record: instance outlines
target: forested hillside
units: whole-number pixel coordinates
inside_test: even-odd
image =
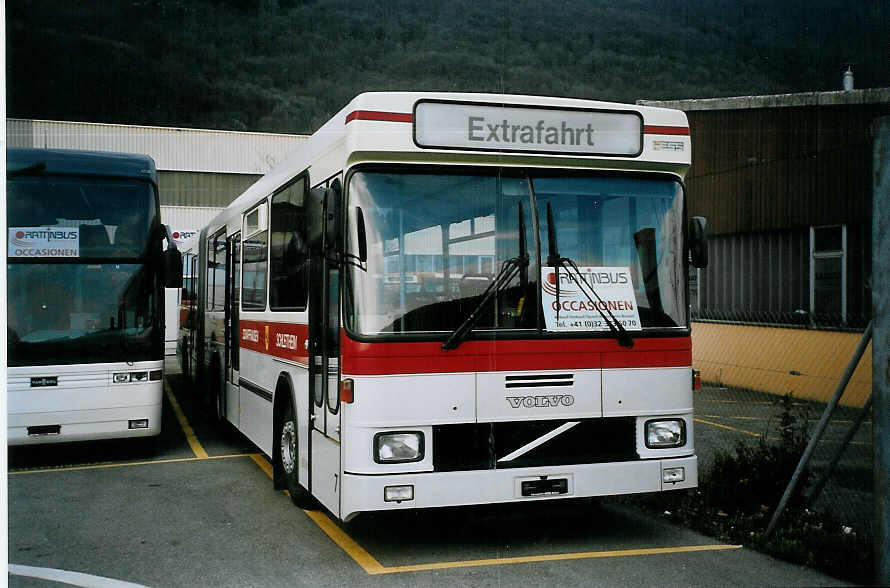
[[[16,117],[289,132],[310,132],[357,93],[370,90],[448,90],[545,94],[613,100],[685,98],[838,89],[846,62],[856,63],[857,87],[890,86],[890,3],[885,0],[842,1],[706,0],[240,0],[7,0],[7,116]]]

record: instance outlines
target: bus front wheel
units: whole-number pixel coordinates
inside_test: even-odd
[[[277,445],[275,453],[276,467],[284,478],[285,486],[294,504],[302,508],[309,508],[313,506],[311,496],[298,482],[298,445],[297,424],[292,403],[288,402],[281,420],[275,437]]]

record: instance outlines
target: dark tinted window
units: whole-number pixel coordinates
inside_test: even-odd
[[[225,303],[226,248],[225,235],[224,233],[208,241],[207,290],[207,311],[223,311]]]
[[[305,309],[308,291],[308,270],[309,258],[305,235],[306,222],[304,205],[305,179],[301,178],[273,197],[270,223],[271,229],[270,274],[270,306],[272,310],[300,310]]]
[[[157,203],[151,185],[141,181],[78,177],[38,176],[18,176],[7,181],[7,205],[8,225],[10,229],[45,228],[68,228],[78,230],[79,257],[134,257],[146,255],[151,236],[151,230],[157,223]]]

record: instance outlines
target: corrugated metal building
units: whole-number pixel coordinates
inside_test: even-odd
[[[196,129],[39,120],[7,119],[7,143],[9,147],[33,147],[141,153],[151,156],[156,161],[161,203],[162,221],[175,230],[187,231],[200,228],[218,212],[307,138],[302,135],[238,132]]]
[[[693,157],[687,184],[689,213],[709,218],[710,265],[690,276],[693,312],[693,363],[707,383],[738,390],[753,390],[826,402],[835,388],[871,314],[872,120],[890,114],[890,88],[864,90],[658,102],[647,101],[642,103],[685,110],[691,126]],[[866,350],[840,403],[851,406],[862,406],[871,392],[871,352]]]
[[[699,318],[770,324],[806,323],[821,327],[864,327],[870,317],[872,170],[872,120],[890,114],[890,88],[861,90],[675,101],[640,101],[645,104],[686,110],[692,132],[693,158],[687,181],[690,214],[708,217],[711,254],[710,266],[692,277],[694,312]]]

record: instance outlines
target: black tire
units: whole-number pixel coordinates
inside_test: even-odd
[[[275,467],[281,474],[285,488],[288,492],[293,503],[300,508],[313,508],[315,504],[310,495],[298,482],[298,428],[292,403],[288,400],[276,431],[274,439],[276,446],[273,452],[275,456]]]

